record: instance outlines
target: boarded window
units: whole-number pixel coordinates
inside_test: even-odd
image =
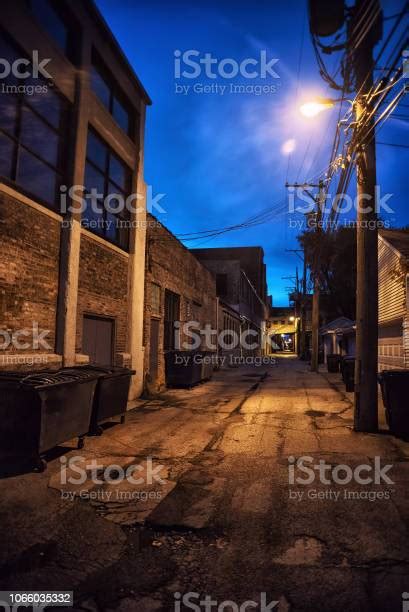
[[[160,286],[155,283],[151,283],[151,310],[153,314],[155,314],[159,315],[160,314],[161,298],[161,290]]]

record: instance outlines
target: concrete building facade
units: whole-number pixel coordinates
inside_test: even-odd
[[[0,162],[0,233],[2,256],[0,262],[0,327],[4,338],[0,359],[0,367],[8,369],[70,365],[87,360],[128,365],[136,370],[130,394],[135,398],[143,388],[143,323],[146,189],[143,177],[143,157],[145,113],[150,100],[92,0],[65,2],[15,0],[3,2],[0,18],[0,57],[9,59],[11,67],[23,64],[27,72],[13,70],[1,81]],[[36,333],[42,335],[39,343],[32,340]]]

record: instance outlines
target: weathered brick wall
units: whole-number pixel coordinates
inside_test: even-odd
[[[83,314],[89,314],[115,319],[115,345],[114,350],[116,362],[120,361],[118,354],[126,352],[127,348],[128,310],[128,278],[129,258],[102,244],[82,233],[81,239],[78,295],[77,322],[76,353],[82,353]]]
[[[144,342],[145,348],[145,379],[151,390],[160,388],[165,385],[165,366],[163,346],[164,340],[164,312],[165,288],[180,295],[180,319],[182,323],[192,320],[198,320],[202,329],[207,322],[216,330],[216,291],[215,280],[211,272],[200,263],[193,254],[180,243],[168,230],[149,215],[148,219],[147,238],[145,288]],[[160,322],[159,329],[159,359],[157,384],[153,385],[149,379],[150,337],[151,317],[158,318]],[[151,286],[152,282],[160,286],[160,309],[158,314],[152,311],[151,296]],[[194,302],[201,304],[199,308]]]
[[[55,349],[55,336],[59,267],[60,235],[60,221],[0,191],[0,242],[1,246],[0,269],[0,329],[12,332],[19,330],[27,330],[31,334],[21,338],[22,342],[29,344],[29,348],[19,348],[10,343],[9,347],[4,346],[4,339],[1,340],[0,367],[5,359],[6,354],[14,353],[18,354],[53,353]],[[50,330],[45,339],[50,346],[50,350],[41,346],[33,351],[32,334],[33,325],[38,325],[39,331]],[[14,364],[10,361],[10,370]]]

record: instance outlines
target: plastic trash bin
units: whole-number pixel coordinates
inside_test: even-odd
[[[65,368],[64,371],[69,372],[88,372],[97,377],[97,384],[93,404],[89,434],[94,435],[98,435],[102,433],[100,425],[103,422],[114,417],[120,416],[120,422],[124,424],[130,385],[131,377],[137,372],[126,367],[116,366],[85,365],[71,368]]]
[[[78,436],[78,448],[82,448],[84,437],[89,430],[92,406],[97,380],[97,376],[90,373],[70,373],[61,371],[39,372],[35,374],[26,374],[28,372],[0,373],[0,417],[2,425],[0,429],[1,451],[32,459],[39,470],[43,471],[46,466],[43,456],[49,449]]]
[[[341,355],[337,354],[331,354],[327,355],[327,369],[329,373],[337,373],[340,371]]]
[[[381,372],[378,376],[378,380],[380,384],[387,422],[391,432],[398,437],[409,437],[409,412],[407,399],[409,395],[409,370],[387,370]]]
[[[355,357],[351,356],[346,356],[342,358],[341,367],[342,377],[346,387],[346,392],[353,392],[355,388]]]
[[[168,386],[179,387],[187,387],[189,388],[196,385],[202,380],[202,363],[200,357],[200,353],[197,351],[187,351],[173,350],[167,352],[165,355],[165,362],[166,382]]]

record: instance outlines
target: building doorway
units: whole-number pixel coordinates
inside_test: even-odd
[[[104,365],[113,365],[114,328],[114,320],[91,315],[84,315],[83,322],[82,353],[89,355],[90,363]]]
[[[158,375],[159,349],[159,338],[160,320],[155,318],[151,318],[150,323],[150,331],[149,354],[149,371],[150,381],[154,383],[157,379]]]

